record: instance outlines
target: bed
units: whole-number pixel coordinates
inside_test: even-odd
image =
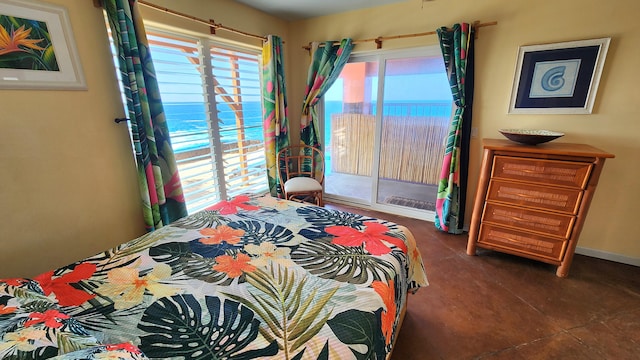
[[[0,358],[26,358],[86,359],[99,358],[136,359],[158,358],[211,359],[388,359],[399,330],[409,294],[428,284],[420,254],[409,230],[395,223],[345,212],[269,197],[252,197],[243,195],[218,204],[107,251],[30,279],[0,279]]]

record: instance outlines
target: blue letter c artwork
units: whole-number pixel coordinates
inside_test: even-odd
[[[529,96],[531,98],[566,97],[573,97],[573,96],[581,61],[580,59],[572,59],[570,60],[565,60],[538,62],[535,64]]]

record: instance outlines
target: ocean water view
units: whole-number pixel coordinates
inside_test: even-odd
[[[205,104],[197,102],[167,102],[163,104],[174,150],[176,153],[209,147],[207,118]],[[382,113],[386,116],[431,116],[447,118],[451,115],[452,102],[419,101],[407,102],[385,102]],[[253,102],[243,102],[244,130],[245,139],[263,141],[261,102]],[[223,144],[236,142],[238,133],[234,111],[227,104],[218,104],[218,118],[220,122],[220,130],[221,140]],[[325,106],[325,143],[329,145],[331,114],[343,112],[343,101],[326,101]],[[375,116],[376,110],[376,103],[372,102],[371,107]],[[290,123],[295,119],[289,119]]]
[[[383,107],[383,116],[427,116],[446,117],[450,116],[453,105],[451,101],[428,101],[419,100],[415,101],[389,102],[384,102]],[[334,113],[339,113],[343,112],[343,105],[345,104],[341,101],[325,101],[325,121],[330,121],[330,115]],[[368,104],[372,110],[371,114],[374,115],[377,113],[377,106],[376,102],[372,102]]]
[[[176,153],[209,147],[207,116],[207,110],[204,103],[190,102],[165,102],[163,104],[169,130],[171,134],[171,140],[173,148]],[[244,132],[245,140],[263,140],[262,121],[262,111],[260,102],[243,102]],[[220,124],[221,143],[237,142],[238,131],[234,112],[227,104],[218,104],[218,117]]]

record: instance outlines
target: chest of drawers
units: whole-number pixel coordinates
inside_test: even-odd
[[[485,248],[538,260],[558,266],[556,273],[559,277],[567,276],[582,227],[603,166],[606,158],[614,158],[611,154],[585,144],[548,143],[535,146],[518,144],[508,140],[496,139],[483,139],[483,158],[468,239],[467,254],[475,255],[477,247]]]

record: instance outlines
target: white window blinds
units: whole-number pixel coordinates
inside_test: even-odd
[[[220,201],[244,193],[264,193],[268,191],[262,125],[262,118],[259,55],[255,52],[221,46],[206,39],[195,38],[148,29],[147,34],[162,98],[167,121],[183,187],[189,213],[199,211]]]

